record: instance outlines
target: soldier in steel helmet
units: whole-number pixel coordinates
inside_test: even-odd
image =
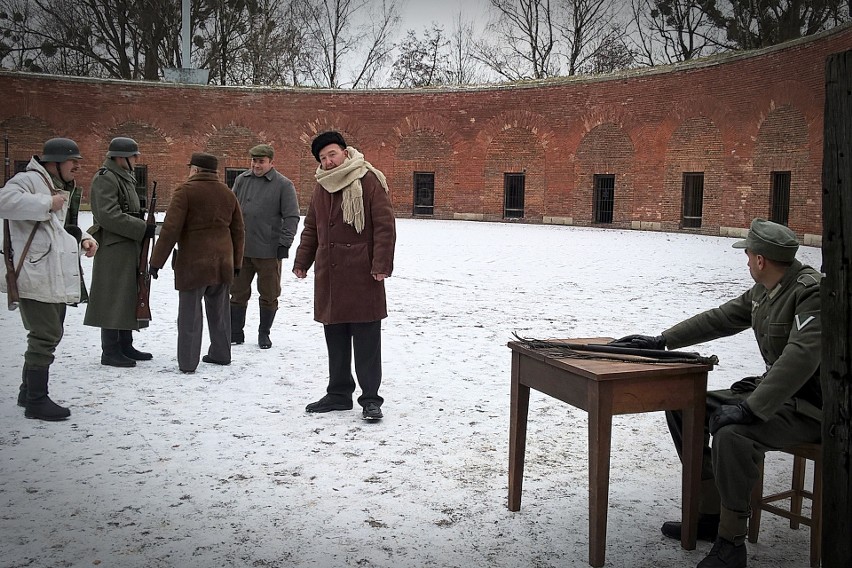
[[[795,259],[799,245],[794,232],[785,226],[762,219],[754,219],[745,239],[734,243],[732,247],[745,249],[749,271],[755,285],[738,297],[674,325],[657,336],[630,335],[616,341],[621,344],[650,349],[681,348],[752,329],[767,369],[762,375],[738,380],[728,389],[708,392],[697,538],[716,541],[708,556],[698,564],[698,568],[743,568],[747,566],[746,541],[750,496],[766,451],[806,443],[818,443],[821,438],[822,401],[819,372],[821,356],[820,291],[821,273]],[[679,455],[683,445],[681,412],[667,411],[666,418]],[[670,521],[663,524],[661,533],[675,539],[681,539],[681,522]],[[708,445],[712,434],[712,448]]]
[[[84,321],[86,325],[100,327],[102,348],[101,364],[116,367],[134,367],[137,361],[152,360],[151,353],[139,351],[133,346],[133,332],[148,326],[148,322],[136,319],[137,271],[143,241],[154,236],[155,226],[147,224],[137,191],[134,170],[141,153],[135,139],[117,136],[110,142],[103,166],[94,175],[90,191],[91,206],[94,224],[90,231],[102,245],[101,253],[94,260],[89,302]]]
[[[81,249],[90,258],[99,249],[96,240],[77,226],[77,212],[80,196],[75,180],[82,157],[76,142],[67,138],[53,138],[45,142],[41,156],[33,156],[24,171],[12,177],[0,191],[0,216],[8,223],[15,266],[20,268],[17,283],[20,300],[18,305],[24,327],[28,332],[18,404],[25,407],[25,417],[51,421],[62,420],[70,416],[70,410],[55,403],[48,396],[49,369],[54,360],[54,352],[62,337],[67,305],[74,305],[86,299],[79,258]],[[0,287],[6,292],[6,278],[0,280]]]

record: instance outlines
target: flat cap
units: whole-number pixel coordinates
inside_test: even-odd
[[[761,255],[768,259],[781,262],[792,262],[795,258],[799,245],[794,232],[786,226],[756,217],[752,222],[746,239],[735,242],[732,246],[736,248],[746,249],[755,254]]]
[[[342,135],[336,131],[327,131],[317,135],[312,142],[311,147],[311,151],[317,162],[320,162],[319,154],[325,147],[332,144],[336,144],[345,149],[347,145]]]
[[[190,161],[188,165],[197,167],[201,169],[214,171],[218,171],[218,160],[216,156],[206,153],[193,153]]]
[[[250,149],[249,153],[251,157],[267,157],[271,159],[274,157],[274,153],[273,149],[270,145],[266,144],[260,144],[255,146]]]

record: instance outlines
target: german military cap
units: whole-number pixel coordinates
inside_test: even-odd
[[[746,249],[755,254],[763,256],[768,259],[783,262],[792,262],[795,258],[799,245],[794,232],[786,226],[756,217],[752,222],[746,239],[735,242],[732,246],[736,248]]]

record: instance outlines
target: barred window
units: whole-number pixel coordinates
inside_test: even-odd
[[[246,168],[225,168],[225,182],[228,187],[232,189],[236,178],[247,170]]]
[[[414,172],[414,209],[413,211],[414,215],[433,215],[434,209],[434,172]]]
[[[148,170],[147,165],[136,165],[134,168],[134,176],[136,180],[136,191],[139,198],[142,210],[147,209],[148,189]]]
[[[683,174],[682,223],[682,228],[700,228],[702,224],[704,172],[689,172]]]
[[[594,176],[593,217],[595,223],[603,223],[608,224],[613,222],[614,201],[615,175],[596,175]]]
[[[780,224],[787,225],[789,220],[789,212],[791,181],[791,172],[787,171],[777,171],[772,173],[772,188],[769,220]]]
[[[525,173],[504,173],[504,218],[524,218],[524,213]]]

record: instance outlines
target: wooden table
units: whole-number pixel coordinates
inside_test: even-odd
[[[684,363],[648,363],[611,360],[565,358],[529,348],[516,340],[508,343],[512,351],[509,451],[508,507],[512,512],[520,510],[530,389],[535,389],[588,412],[589,488],[589,564],[594,567],[604,566],[605,554],[612,420],[612,415],[667,410],[682,410],[683,416],[682,523],[682,547],[688,550],[695,549],[697,529],[699,488],[700,484],[707,375],[712,365]],[[567,343],[607,343],[611,338],[558,339]]]

